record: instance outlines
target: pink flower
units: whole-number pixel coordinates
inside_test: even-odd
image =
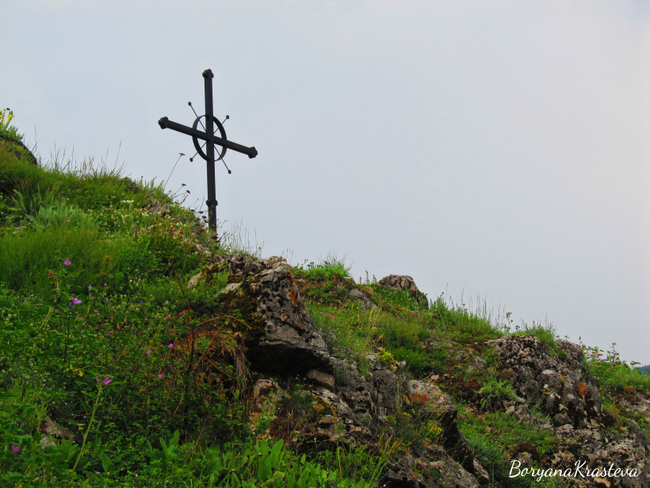
[[[107,377],[106,378],[103,382],[103,383],[105,386],[111,383],[113,381]]]
[[[163,373],[159,373],[158,376],[160,378],[164,377],[163,376]]]
[[[13,444],[12,443],[11,448],[14,453],[18,453],[20,451],[20,447]]]
[[[64,265],[67,266],[71,265],[71,261],[68,259],[67,258],[64,262]]]
[[[147,355],[150,355],[152,353],[151,349],[148,349],[146,352]]]
[[[72,301],[71,301],[69,306],[71,307],[77,305],[78,305],[82,303],[82,301],[74,297],[72,297]]]
[[[174,346],[173,343],[170,343],[168,347],[171,348],[175,347]]]

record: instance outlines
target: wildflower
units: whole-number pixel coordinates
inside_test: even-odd
[[[106,378],[103,382],[103,383],[105,386],[111,383],[113,381],[107,377]]]
[[[77,305],[78,305],[82,303],[82,301],[74,297],[72,297],[72,301],[71,301],[69,306],[71,307]]]
[[[13,444],[12,443],[11,448],[14,453],[18,453],[20,451],[20,447]]]
[[[148,349],[146,352],[147,355],[150,355],[152,353],[151,349]]]
[[[158,376],[160,378],[164,377],[163,376],[163,373],[159,373]]]
[[[68,259],[67,258],[64,262],[64,265],[67,266],[71,265],[71,261]]]
[[[170,343],[168,347],[171,348],[175,347],[174,346],[173,343]]]

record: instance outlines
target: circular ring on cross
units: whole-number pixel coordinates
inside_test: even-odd
[[[223,125],[217,118],[213,116],[213,122],[216,129],[213,133],[213,135],[216,135],[225,141],[227,140],[226,133]],[[226,146],[215,145],[215,161],[222,160],[227,150]],[[207,161],[207,156],[202,149],[197,137],[192,136],[193,143],[195,148],[197,152],[201,157]],[[199,117],[195,120],[193,125],[193,129],[197,130],[200,121],[206,117],[205,115]]]

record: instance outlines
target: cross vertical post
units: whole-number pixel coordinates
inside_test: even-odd
[[[228,148],[247,155],[250,159],[255,158],[258,153],[255,147],[247,147],[228,140],[222,123],[214,117],[213,108],[213,99],[212,80],[214,76],[211,70],[207,69],[203,72],[205,93],[205,115],[197,117],[192,127],[185,126],[169,120],[167,117],[162,117],[158,122],[161,129],[169,128],[175,131],[191,136],[197,153],[206,160],[208,193],[206,203],[208,210],[208,221],[210,230],[217,232],[216,208],[217,204],[216,195],[215,170],[215,161],[222,160]],[[215,144],[222,148],[215,159]],[[198,129],[199,123],[203,126],[205,133]],[[205,118],[205,124],[200,120]],[[204,141],[201,145],[199,140]],[[202,150],[205,145],[205,152]]]
[[[209,228],[214,231],[216,236],[217,232],[216,205],[217,207],[216,194],[215,169],[214,150],[214,144],[209,143],[206,147],[206,154],[208,189],[208,198],[206,202],[208,210]],[[213,75],[212,71],[208,69],[203,72],[205,91],[205,117],[206,123],[205,130],[207,134],[214,134],[213,123],[213,104],[212,81]]]

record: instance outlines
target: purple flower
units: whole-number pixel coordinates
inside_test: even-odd
[[[81,304],[82,302],[82,301],[74,297],[72,297],[72,301],[70,303],[70,307]]]
[[[13,444],[12,443],[11,448],[14,453],[18,453],[20,451],[20,447]]]
[[[146,352],[147,355],[150,355],[152,353],[151,349],[148,349]]]
[[[107,377],[106,378],[103,382],[103,383],[105,386],[111,383],[113,381]]]
[[[163,376],[163,373],[159,373],[158,376],[160,378],[164,377]]]
[[[67,258],[64,262],[64,265],[67,266],[71,265],[71,261],[68,259]]]
[[[168,347],[171,348],[175,347],[174,346],[173,342],[172,344],[171,342]]]

